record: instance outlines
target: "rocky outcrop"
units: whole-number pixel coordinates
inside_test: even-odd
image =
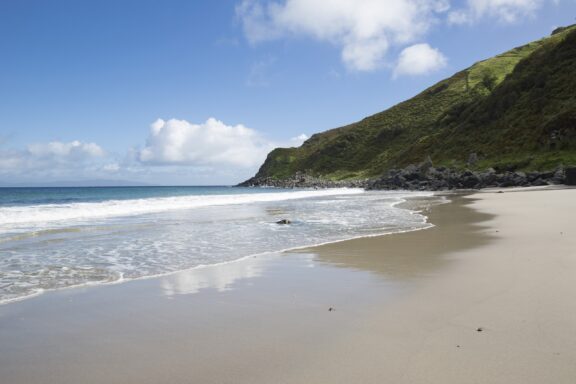
[[[573,168],[566,168],[565,173],[565,184],[568,185],[575,186],[576,184],[576,167],[571,167]]]
[[[443,167],[433,167],[430,161],[426,161],[419,165],[411,165],[403,169],[394,169],[387,172],[383,177],[375,179],[350,180],[340,181],[327,180],[298,172],[292,177],[280,180],[271,178],[252,178],[238,185],[244,187],[308,188],[364,188],[370,190],[422,190],[435,191],[444,190],[516,187],[541,186],[561,184],[576,185],[576,168],[559,168],[555,171],[543,172],[497,172],[491,168],[484,171],[456,170]]]
[[[560,168],[551,172],[509,172],[497,173],[493,168],[481,172],[466,170],[452,170],[444,167],[412,166],[403,169],[390,171],[383,177],[369,183],[367,189],[402,190],[430,190],[434,191],[460,189],[478,189],[494,187],[519,187],[551,185],[564,183],[566,178],[564,169]]]
[[[328,180],[312,176],[299,172],[297,172],[294,176],[284,179],[279,179],[268,177],[254,177],[238,185],[241,187],[264,187],[287,188],[316,188],[320,189],[331,188],[366,188],[369,184],[369,179],[357,180],[348,180],[342,181]]]

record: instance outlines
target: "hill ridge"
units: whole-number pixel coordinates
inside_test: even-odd
[[[470,167],[468,160],[473,153],[479,160],[473,165],[479,169],[492,167],[500,170],[533,169],[552,169],[561,164],[576,162],[576,141],[573,122],[576,118],[576,97],[572,89],[576,89],[576,25],[557,30],[550,36],[531,42],[478,62],[431,86],[409,99],[351,124],[314,134],[298,148],[276,148],[270,153],[254,178],[288,179],[299,173],[329,180],[345,180],[377,177],[394,168],[402,168],[429,158],[436,164],[457,169]],[[525,131],[519,130],[518,125],[526,126]],[[543,112],[539,118],[536,111]]]

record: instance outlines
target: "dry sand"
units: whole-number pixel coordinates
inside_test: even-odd
[[[310,381],[373,383],[377,381],[395,383],[567,383],[576,383],[576,260],[576,190],[521,191],[502,193],[481,193],[473,196],[472,208],[494,216],[482,223],[485,227],[482,232],[495,239],[477,248],[450,253],[450,265],[432,277],[422,279],[410,292],[381,309],[380,313],[372,317],[363,334],[347,338],[341,345],[348,345],[347,358],[354,362],[343,367],[333,364],[339,355],[324,358],[325,368]]]
[[[576,189],[494,193],[478,193],[432,209],[428,217],[437,227],[422,231],[338,243],[293,253],[255,258],[228,265],[112,286],[61,291],[0,307],[0,380],[1,384],[134,383],[480,383],[535,383],[574,384],[576,375]]]

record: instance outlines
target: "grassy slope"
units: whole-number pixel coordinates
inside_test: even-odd
[[[575,148],[571,143],[569,125],[574,126],[574,95],[576,71],[573,67],[576,27],[570,27],[548,38],[531,43],[478,63],[434,85],[418,95],[383,112],[373,115],[353,124],[314,135],[299,148],[278,148],[271,152],[256,176],[284,178],[300,171],[335,179],[375,176],[388,169],[420,162],[430,155],[435,163],[462,167],[471,152],[478,153],[481,159],[479,166],[547,167],[570,160]],[[560,135],[562,143],[550,143],[552,135],[555,142]]]
[[[513,72],[489,96],[470,105],[462,110],[459,116],[447,117],[436,124],[439,129],[434,141],[428,145],[412,148],[416,151],[423,151],[445,162],[464,158],[468,153],[475,152],[481,157],[478,168],[491,166],[504,169],[550,169],[560,164],[576,164],[576,31],[573,31],[555,44],[546,44],[516,66]]]

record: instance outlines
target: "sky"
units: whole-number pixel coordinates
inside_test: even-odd
[[[298,146],[314,133],[352,123],[409,98],[442,79],[479,61],[549,34],[554,28],[575,23],[576,0],[140,0],[0,0],[0,184],[51,184],[64,181],[125,180],[158,185],[226,185],[238,183],[254,175],[272,148]]]

